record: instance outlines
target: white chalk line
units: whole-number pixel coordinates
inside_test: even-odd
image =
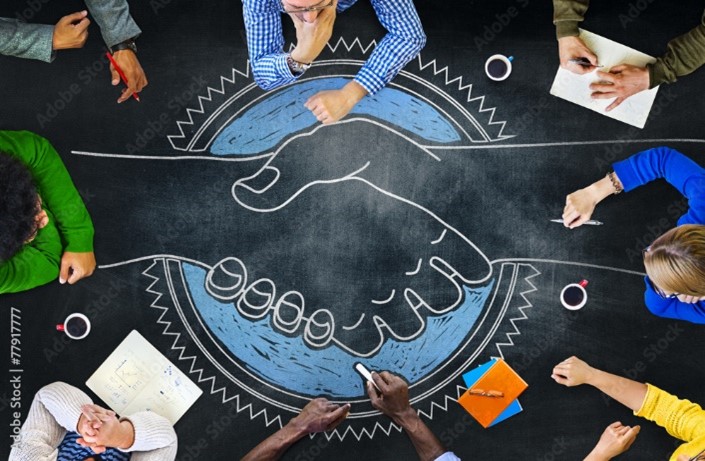
[[[455,150],[478,149],[493,149],[516,148],[547,147],[574,146],[594,145],[615,144],[663,143],[700,143],[705,144],[705,139],[695,139],[673,138],[671,139],[646,139],[628,140],[622,139],[612,140],[590,141],[555,142],[543,143],[507,144],[478,144],[462,146],[418,146],[426,149],[435,150]]]
[[[625,273],[633,275],[646,276],[646,273],[608,266],[605,266],[587,263],[557,260],[547,259],[521,258],[504,258],[502,259],[498,259],[491,261],[492,264],[496,263],[513,262],[526,262],[549,263],[570,265],[594,268],[602,269]]]

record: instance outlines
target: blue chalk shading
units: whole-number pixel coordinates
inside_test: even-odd
[[[465,301],[452,312],[436,317],[428,317],[425,332],[416,339],[406,342],[388,339],[376,355],[362,360],[333,345],[323,349],[312,349],[299,337],[287,337],[275,331],[270,324],[271,315],[257,321],[242,318],[232,303],[223,303],[210,296],[205,289],[206,270],[183,262],[184,274],[196,309],[211,332],[250,372],[281,389],[309,396],[327,395],[336,398],[352,398],[366,395],[363,381],[353,368],[355,362],[361,361],[371,370],[391,370],[402,375],[412,384],[425,377],[456,351],[472,329],[485,306],[494,286],[494,281],[482,287],[472,289],[465,287]]]
[[[218,155],[250,155],[268,152],[289,136],[318,124],[317,120],[304,105],[308,98],[318,92],[342,87],[349,80],[341,78],[324,78],[304,82],[286,88],[273,94],[247,110],[237,118],[218,135],[211,147],[211,153]],[[429,104],[400,90],[385,88],[373,96],[367,96],[349,112],[354,116],[366,115],[388,123],[432,142],[447,143],[460,140],[460,135],[447,119]]]

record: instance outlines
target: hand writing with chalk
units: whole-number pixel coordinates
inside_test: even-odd
[[[371,372],[373,382],[367,382],[367,392],[373,406],[402,427],[411,440],[421,461],[432,461],[443,455],[446,450],[437,438],[425,424],[417,413],[410,405],[408,385],[402,378],[387,371],[383,371],[379,373]],[[448,459],[458,459],[452,457]]]

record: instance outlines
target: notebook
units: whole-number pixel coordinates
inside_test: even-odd
[[[469,389],[458,399],[458,403],[469,413],[486,429],[522,411],[522,408],[517,398],[529,385],[502,359],[493,359],[462,376]],[[502,392],[503,397],[490,397],[471,394],[470,389],[482,390],[487,392],[492,391]]]
[[[202,394],[202,390],[141,335],[134,329],[110,355],[86,382],[87,386],[114,411],[122,417],[140,411],[150,410],[166,418],[174,425]]]

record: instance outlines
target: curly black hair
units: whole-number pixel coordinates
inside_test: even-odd
[[[36,217],[39,211],[39,196],[32,176],[28,168],[19,160],[6,153],[0,151],[0,261],[6,261],[16,254],[28,239],[36,233],[37,227]]]

